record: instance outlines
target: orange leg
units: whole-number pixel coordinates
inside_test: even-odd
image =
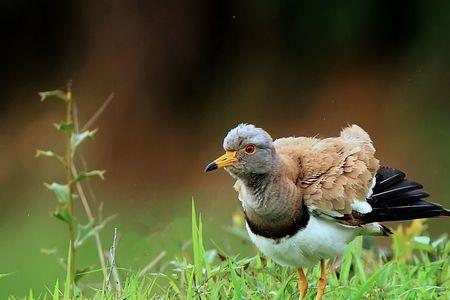
[[[317,294],[315,300],[321,300],[324,294],[327,282],[327,276],[325,260],[323,258],[320,263],[320,272],[321,274],[318,283],[317,287],[318,289]]]
[[[304,299],[307,293],[308,283],[307,278],[304,273],[302,268],[298,268],[297,271],[299,279],[299,289],[300,299]]]

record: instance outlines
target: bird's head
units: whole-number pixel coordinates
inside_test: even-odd
[[[263,174],[269,172],[272,168],[275,158],[275,150],[271,136],[265,131],[250,124],[241,124],[229,131],[223,142],[223,147],[226,153],[206,166],[205,173],[223,167],[233,176],[238,177],[243,177],[250,174]]]

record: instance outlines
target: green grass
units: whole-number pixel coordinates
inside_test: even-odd
[[[241,257],[233,253],[227,253],[217,245],[209,250],[205,248],[202,217],[198,216],[193,205],[192,210],[192,242],[189,249],[184,249],[172,260],[163,272],[147,273],[139,278],[137,271],[121,270],[121,275],[125,278],[121,293],[105,289],[106,284],[83,284],[78,291],[78,299],[292,299],[298,297],[298,284],[295,270],[278,266],[274,262],[259,255],[248,257]],[[413,222],[408,228],[399,227],[394,233],[392,251],[381,252],[367,240],[356,238],[347,249],[341,260],[334,263],[334,267],[330,274],[325,299],[447,299],[450,292],[449,260],[450,244],[446,236],[432,242],[428,237],[422,235],[426,228],[422,222]],[[68,299],[67,279],[63,284],[56,284],[37,296],[31,289],[26,299]],[[316,292],[316,285],[319,275],[318,266],[307,272],[309,283],[308,299],[313,299]],[[20,299],[11,296],[10,299]],[[89,272],[101,272],[96,270]]]

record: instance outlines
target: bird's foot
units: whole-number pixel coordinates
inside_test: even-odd
[[[327,283],[327,276],[325,260],[321,260],[320,264],[320,268],[321,274],[318,283],[317,287],[318,289],[315,299],[316,300],[322,300],[322,298],[324,294]]]
[[[327,282],[327,279],[324,277],[320,277],[319,281],[318,282],[318,290],[316,295],[315,300],[322,300],[325,290]]]
[[[299,279],[299,299],[301,300],[305,299],[307,292],[308,284],[306,276],[301,268],[298,268],[297,271]]]

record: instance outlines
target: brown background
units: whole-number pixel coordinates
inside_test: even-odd
[[[52,197],[42,186],[42,182],[58,179],[62,172],[56,163],[34,159],[35,148],[62,150],[64,144],[51,124],[59,121],[64,113],[62,105],[56,102],[40,103],[37,92],[64,87],[68,79],[72,80],[82,123],[86,121],[113,91],[116,97],[95,125],[100,130],[95,140],[81,147],[89,167],[107,169],[107,181],[93,183],[98,198],[120,211],[139,211],[156,201],[179,201],[189,206],[191,195],[208,200],[213,211],[226,204],[214,200],[222,197],[237,207],[230,180],[224,172],[204,175],[204,165],[222,153],[222,140],[228,130],[241,122],[253,123],[264,128],[275,137],[295,135],[336,135],[342,127],[352,123],[359,124],[372,135],[381,163],[405,170],[409,176],[423,183],[434,201],[450,206],[450,189],[448,171],[450,167],[450,105],[449,101],[450,65],[450,4],[430,5],[422,1],[348,1],[344,2],[258,1],[23,1],[1,3],[0,95],[0,231],[16,236],[27,237],[28,229],[19,224],[27,220],[37,228],[54,206]],[[431,221],[434,230],[439,233],[447,231],[448,222]],[[16,250],[3,241],[0,250],[10,256]],[[30,251],[37,251],[41,244],[37,242]],[[134,215],[122,222],[134,223]]]

